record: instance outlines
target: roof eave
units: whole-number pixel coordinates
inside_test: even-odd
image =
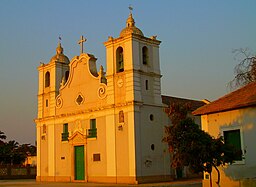
[[[236,110],[239,109],[247,108],[251,107],[256,106],[256,103],[252,103],[252,104],[243,105],[232,108],[228,108],[224,109],[216,110],[205,112],[197,112],[197,110],[193,111],[192,114],[196,116],[205,115],[207,115],[217,113],[223,112]],[[200,109],[201,108],[197,109],[200,110]]]

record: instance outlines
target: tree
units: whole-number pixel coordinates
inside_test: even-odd
[[[3,154],[4,150],[5,143],[6,142],[2,141],[6,139],[6,134],[5,136],[4,132],[0,131],[0,164],[4,163],[3,162],[4,156],[4,152]]]
[[[166,142],[169,146],[169,150],[172,155],[172,168],[178,168],[182,166],[188,166],[193,172],[198,173],[204,171],[210,173],[210,180],[211,176],[212,168],[215,168],[218,174],[218,179],[217,183],[219,186],[220,178],[220,173],[218,167],[234,161],[236,154],[233,146],[225,144],[223,139],[221,136],[214,138],[204,131],[202,131],[192,118],[187,116],[187,112],[190,107],[188,104],[184,105],[176,104],[171,104],[166,110],[166,111],[172,122],[172,126],[166,126],[165,129],[166,134],[162,141]]]
[[[19,145],[19,143],[13,140],[11,141],[6,142],[3,148],[3,163],[6,164],[11,164],[11,165],[15,163],[16,165],[17,161],[16,163],[17,155],[17,149]]]
[[[19,146],[18,150],[21,150],[19,151],[26,155],[36,155],[36,146],[29,144],[23,144]]]
[[[2,141],[2,140],[6,139],[6,137],[2,131],[0,131],[0,165],[11,164],[15,164],[19,165],[23,163],[28,155],[36,155],[36,147],[32,145],[28,144],[25,144],[19,145],[19,143],[14,140],[6,142]]]
[[[6,139],[6,134],[5,136],[4,132],[0,131],[0,145],[4,142],[2,141]]]
[[[235,59],[239,61],[238,65],[236,65],[234,69],[235,77],[229,84],[229,87],[234,88],[246,85],[251,82],[252,82],[256,81],[256,55],[252,55],[249,51],[248,49],[244,49],[240,48],[242,49],[237,49],[233,50],[233,52],[235,55]]]

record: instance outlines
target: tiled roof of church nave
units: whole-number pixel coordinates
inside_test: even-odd
[[[163,95],[161,96],[162,98],[162,103],[168,105],[169,107],[169,105],[174,103],[177,104],[177,103],[182,104],[190,104],[191,106],[191,111],[193,111],[200,107],[204,106],[206,103],[202,101],[188,99],[176,97]]]
[[[199,108],[192,113],[195,115],[201,115],[213,113],[222,112],[230,110],[233,110],[246,107],[256,106],[256,82],[252,82],[247,85],[228,94],[224,96],[209,104]]]

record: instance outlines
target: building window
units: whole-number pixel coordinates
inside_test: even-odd
[[[155,145],[153,144],[151,144],[151,150],[154,151],[155,149]]]
[[[234,160],[238,161],[242,161],[242,151],[241,140],[241,136],[240,129],[237,129],[233,130],[223,131],[224,140],[225,144],[228,144],[234,146],[236,155]]]
[[[68,123],[64,123],[66,124],[63,124],[63,130],[62,137],[62,141],[67,141],[69,136],[68,127]]]
[[[150,114],[150,121],[153,121],[154,119],[154,115],[152,114]]]
[[[93,161],[101,161],[100,154],[93,154]]]
[[[46,107],[48,107],[48,99],[46,99]]]
[[[142,56],[143,64],[146,65],[148,64],[148,49],[145,45],[142,49]]]
[[[148,80],[145,81],[145,87],[147,91],[149,89]]]
[[[119,72],[123,72],[124,70],[124,62],[123,53],[123,49],[122,47],[118,47],[116,51],[116,70],[117,74]]]
[[[121,110],[119,113],[119,123],[124,123],[124,112]]]
[[[69,75],[69,71],[66,71],[65,74],[65,82],[67,82]]]
[[[46,125],[44,123],[43,128],[43,134],[46,134]]]
[[[79,94],[76,100],[76,102],[79,106],[80,105],[82,104],[84,99],[83,98],[83,97]]]
[[[96,119],[90,119],[90,129],[87,130],[87,137],[89,138],[93,138],[97,137],[97,132],[96,123]]]
[[[45,75],[45,87],[49,87],[50,85],[50,73],[48,70]]]

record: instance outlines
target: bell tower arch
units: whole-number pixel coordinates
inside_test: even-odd
[[[39,75],[38,94],[38,118],[41,118],[55,115],[55,99],[59,92],[59,90],[61,83],[66,82],[69,74],[69,61],[68,57],[63,54],[63,49],[60,42],[59,42],[57,47],[56,50],[56,55],[53,56],[48,64],[40,63],[40,65],[38,68]]]

